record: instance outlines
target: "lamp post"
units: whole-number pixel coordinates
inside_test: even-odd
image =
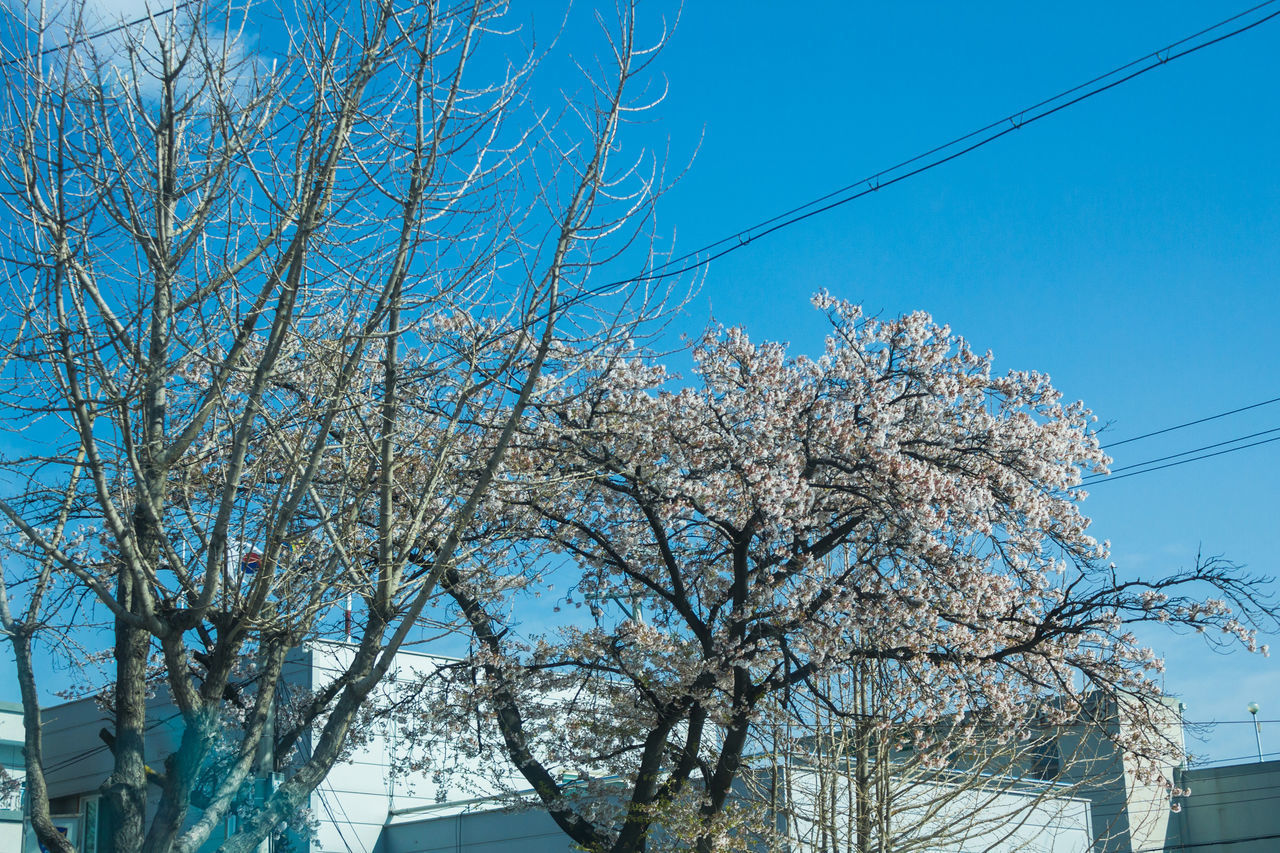
[[[1179,721],[1179,735],[1181,747],[1181,755],[1180,768],[1185,771],[1188,767],[1188,756],[1186,746],[1185,719],[1186,703],[1182,701],[1178,701],[1177,706]]]
[[[1255,738],[1257,747],[1259,763],[1263,761],[1263,755],[1260,736],[1260,724],[1258,721],[1257,716],[1260,706],[1255,702],[1250,702],[1246,707],[1250,714],[1252,715],[1255,729]]]

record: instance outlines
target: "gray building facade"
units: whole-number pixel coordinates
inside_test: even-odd
[[[1180,802],[1181,812],[1174,814],[1163,850],[1169,853],[1275,853],[1280,850],[1280,760],[1207,768],[1192,768],[1181,773],[1181,786],[1190,790],[1192,795]]]

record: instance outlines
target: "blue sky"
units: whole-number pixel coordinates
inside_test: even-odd
[[[934,170],[763,239],[713,263],[686,319],[691,330],[713,317],[802,350],[817,348],[825,327],[806,299],[820,287],[887,315],[921,308],[996,357],[998,367],[1047,371],[1068,397],[1086,400],[1118,440],[1280,395],[1276,326],[1280,261],[1280,174],[1272,163],[1280,142],[1275,70],[1280,19],[1149,73]],[[671,91],[644,134],[671,147],[673,164],[699,146],[688,172],[660,207],[660,233],[683,251],[704,245],[1057,93],[1244,10],[1246,4],[1184,3],[779,4],[687,2],[661,64]],[[1276,479],[1280,442],[1097,486],[1084,507],[1123,570],[1147,576],[1188,566],[1202,550],[1274,576],[1280,535]],[[1185,698],[1189,720],[1222,721],[1191,751],[1215,760],[1255,754],[1245,703],[1259,701],[1262,719],[1280,720],[1280,678],[1273,658],[1207,653],[1200,638],[1153,634],[1145,639],[1169,658],[1164,687]],[[1280,403],[1115,449],[1116,467],[1279,426]],[[1280,750],[1279,723],[1263,730],[1264,749]]]

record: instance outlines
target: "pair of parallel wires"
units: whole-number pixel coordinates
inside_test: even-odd
[[[1277,426],[1186,450],[1114,468],[1107,474],[1094,475],[1085,478],[1084,485],[1091,486],[1105,482],[1112,482],[1160,470],[1207,459],[1275,442],[1280,440],[1280,426]],[[1103,450],[1107,450],[1271,405],[1280,403],[1278,396],[1121,440],[1102,445]]]

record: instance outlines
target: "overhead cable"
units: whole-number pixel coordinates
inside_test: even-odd
[[[1223,412],[1150,432],[1104,445],[1102,445],[1102,449],[1108,449],[1200,424],[1279,402],[1280,397],[1273,398]]]
[[[1087,482],[1089,486],[1105,483],[1113,482],[1131,477],[1185,464],[1215,457],[1241,450],[1280,441],[1280,435],[1270,438],[1198,456],[1123,474],[1114,477],[1099,475]]]
[[[935,168],[991,143],[1014,131],[1050,116],[1165,65],[1253,29],[1280,15],[1279,9],[1199,42],[1206,36],[1276,4],[1279,0],[1266,0],[1162,48],[952,140],[810,201],[652,268],[651,272],[592,288],[581,296],[596,295],[618,287],[680,275],[700,268],[763,237]]]
[[[73,47],[80,43],[92,41],[132,28],[159,18],[167,16],[187,7],[196,4],[199,0],[184,0],[167,8],[159,9],[153,11],[149,10],[147,15],[130,21],[123,21],[109,28],[84,35],[76,35],[71,41],[49,47],[38,52],[37,56],[47,56]],[[0,62],[0,67],[8,67],[27,60],[29,56],[14,56]]]
[[[1231,439],[1210,444],[1184,451],[1112,469],[1109,474],[1101,474],[1086,478],[1086,482],[1110,478],[1116,473],[1138,468],[1143,468],[1149,465],[1236,443],[1260,436],[1280,432],[1280,426]]]

